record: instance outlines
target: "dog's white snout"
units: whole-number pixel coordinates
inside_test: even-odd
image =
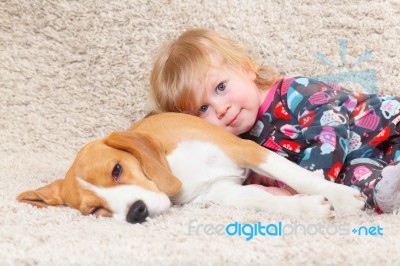
[[[168,196],[163,193],[150,191],[138,186],[132,185],[120,185],[112,187],[99,187],[89,183],[82,179],[78,178],[79,183],[86,189],[93,191],[97,195],[104,200],[105,200],[109,208],[113,212],[113,216],[116,220],[132,222],[143,222],[148,217],[153,217],[163,213],[171,206],[171,202]]]

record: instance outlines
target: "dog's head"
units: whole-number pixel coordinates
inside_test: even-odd
[[[89,143],[80,151],[65,177],[38,189],[24,192],[17,196],[17,200],[39,207],[56,206],[67,206],[78,209],[84,215],[93,214],[99,216],[107,216],[133,223],[143,222],[149,216],[159,215],[169,208],[171,203],[169,197],[178,193],[182,183],[173,175],[166,159],[165,149],[161,142],[146,134],[131,132],[114,132],[107,138]]]

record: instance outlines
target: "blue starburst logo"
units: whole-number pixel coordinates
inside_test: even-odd
[[[337,84],[345,82],[354,82],[361,85],[368,93],[376,93],[376,71],[372,69],[368,69],[356,71],[352,71],[351,69],[356,66],[360,64],[372,56],[373,52],[372,50],[367,50],[361,54],[357,60],[346,69],[346,63],[347,47],[348,43],[346,39],[339,39],[339,44],[341,64],[338,66],[332,63],[332,61],[324,55],[319,52],[315,55],[318,60],[327,65],[336,71],[335,73],[319,75],[314,77],[323,81]]]

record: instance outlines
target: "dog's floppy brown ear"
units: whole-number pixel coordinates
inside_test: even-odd
[[[35,206],[40,207],[55,206],[59,206],[64,205],[64,201],[61,196],[61,189],[63,181],[62,179],[59,179],[47,185],[37,189],[33,190],[26,191],[18,195],[16,199],[21,202],[28,203]]]
[[[144,174],[157,185],[160,191],[165,192],[168,196],[172,196],[178,193],[181,187],[181,182],[173,175],[165,156],[165,149],[161,142],[147,134],[136,132],[113,132],[105,141],[106,144],[117,149],[126,151],[132,154],[138,160],[142,167]]]

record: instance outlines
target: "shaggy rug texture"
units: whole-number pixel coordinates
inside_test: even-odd
[[[241,41],[261,63],[274,65],[285,75],[307,75],[339,80],[346,87],[356,90],[368,90],[383,94],[399,94],[400,74],[400,2],[396,0],[374,1],[322,1],[310,0],[288,1],[270,0],[266,1],[210,0],[197,1],[93,0],[77,1],[59,0],[26,1],[22,0],[0,0],[0,265],[400,265],[400,227],[398,214],[380,215],[369,213],[326,220],[299,219],[295,220],[260,212],[221,207],[213,204],[175,206],[167,212],[144,223],[134,225],[115,221],[111,219],[82,216],[78,211],[68,208],[54,208],[40,209],[15,201],[16,195],[25,190],[39,187],[64,176],[79,149],[87,142],[104,137],[114,130],[124,130],[133,122],[143,117],[151,108],[149,97],[149,76],[155,51],[168,40],[193,27],[206,27],[214,29]],[[251,228],[247,226],[243,234],[230,236],[221,229],[229,225],[232,233],[235,225],[258,224],[271,227],[271,235],[248,237]]]

